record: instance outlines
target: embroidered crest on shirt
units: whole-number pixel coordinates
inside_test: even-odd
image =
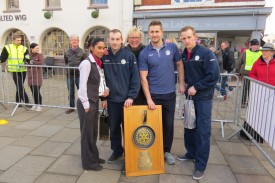
[[[126,64],[126,60],[124,59],[122,59],[121,62],[121,64]]]
[[[198,54],[196,57],[195,55],[195,61],[198,61],[200,58]]]
[[[165,54],[168,56],[168,54],[169,56],[171,52],[169,51],[171,50],[166,50]]]

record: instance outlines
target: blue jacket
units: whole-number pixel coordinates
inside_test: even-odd
[[[122,48],[116,52],[115,56],[110,48],[108,50],[109,54],[102,57],[103,66],[106,80],[106,84],[110,90],[109,95],[107,99],[109,101],[118,103],[123,102],[129,98],[134,100],[137,96],[140,88],[140,81],[137,63],[135,56],[132,52],[124,48]]]
[[[214,90],[214,86],[215,86],[220,77],[219,67],[217,59],[213,52],[207,48],[204,47],[199,45],[196,45],[192,50],[190,58],[190,60],[188,60],[187,53],[187,49],[185,49],[182,55],[183,65],[184,63],[185,78],[185,82],[187,85],[187,91],[190,87],[194,86],[194,87],[197,91],[197,93],[191,98],[194,100],[209,100],[213,99]]]

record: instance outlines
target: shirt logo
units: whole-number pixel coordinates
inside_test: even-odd
[[[121,62],[121,64],[126,64],[126,60],[124,59],[122,59]]]
[[[171,52],[169,51],[171,50],[166,50],[165,54],[168,56],[168,54],[169,56]]]
[[[154,55],[152,54],[147,55],[150,57]]]
[[[104,62],[110,62],[110,60],[104,60]]]
[[[198,61],[200,58],[198,54],[196,57],[195,55],[195,61]]]

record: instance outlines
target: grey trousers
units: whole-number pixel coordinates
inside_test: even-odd
[[[82,165],[83,169],[90,169],[95,167],[98,166],[99,158],[99,154],[98,149],[96,145],[96,143],[98,135],[98,116],[99,102],[93,103],[95,102],[90,101],[90,108],[88,112],[89,113],[86,113],[80,100],[78,98],[77,102],[77,106],[78,114],[80,122],[81,140],[81,155]]]

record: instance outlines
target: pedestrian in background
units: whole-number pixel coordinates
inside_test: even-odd
[[[233,69],[234,61],[234,52],[230,49],[230,45],[228,41],[223,41],[221,44],[221,49],[223,61],[223,72],[224,74],[228,74],[232,73]],[[230,91],[234,90],[233,89],[233,87],[228,85],[227,83],[228,81],[228,76],[222,76],[220,92],[221,92],[221,95],[217,97],[219,98],[223,98],[225,101],[227,97],[227,92],[226,88],[227,86]]]
[[[238,60],[237,67],[237,72],[240,72],[241,76],[241,77],[248,76],[248,74],[251,70],[254,63],[262,54],[261,50],[260,52],[259,49],[259,41],[256,39],[252,39],[250,42],[250,48],[245,50],[240,56]],[[243,85],[242,98],[241,107],[243,107],[244,108],[247,104],[247,100],[249,93],[249,80],[246,80],[245,84],[244,82]]]
[[[16,33],[12,35],[12,43],[4,46],[3,51],[2,49],[0,60],[1,58],[1,63],[6,62],[7,60],[8,67],[7,65],[8,72],[12,73],[13,80],[15,84],[16,88],[16,95],[15,93],[16,99],[16,103],[24,102],[25,104],[29,103],[29,99],[27,94],[25,91],[24,87],[24,83],[25,81],[27,68],[23,66],[21,66],[27,62],[28,64],[30,60],[29,52],[26,46],[21,45],[22,40],[22,36]],[[31,108],[31,105],[27,105],[25,106]]]
[[[196,117],[196,128],[192,129],[184,128],[184,141],[185,147],[187,151],[186,154],[177,157],[177,159],[181,161],[188,160],[195,160],[195,170],[193,174],[193,179],[198,180],[202,178],[207,165],[208,160],[210,151],[211,120],[212,108],[213,103],[214,87],[220,77],[219,70],[218,62],[216,57],[213,52],[206,48],[196,43],[197,37],[196,32],[194,28],[190,26],[186,26],[181,29],[180,34],[181,40],[185,46],[182,56],[183,64],[184,62],[185,79],[187,87],[187,95],[191,95],[194,102]]]
[[[80,62],[86,58],[86,56],[83,49],[79,47],[79,37],[76,35],[74,34],[69,37],[70,44],[70,48],[65,52],[64,56],[65,64],[69,67],[79,67]],[[68,114],[69,114],[75,110],[73,109],[71,109],[75,107],[75,85],[78,90],[79,88],[79,73],[78,69],[68,69],[67,76],[67,86],[69,94],[68,96],[70,109],[67,109],[65,113]]]
[[[83,60],[79,66],[80,76],[79,88],[78,92],[77,109],[80,122],[81,140],[81,155],[82,165],[83,169],[88,170],[100,171],[103,167],[99,164],[105,163],[105,160],[99,158],[99,154],[98,149],[96,144],[98,135],[98,121],[99,99],[99,87],[101,79],[100,73],[102,68],[102,63],[101,59],[105,51],[105,45],[103,40],[99,38],[95,38],[88,41],[89,49],[90,53],[87,59]],[[102,97],[108,96],[110,90],[106,89],[103,94]]]
[[[31,110],[40,111],[42,110],[41,103],[42,105],[42,97],[40,93],[40,91],[42,84],[42,80],[43,76],[42,67],[34,67],[30,66],[32,67],[28,67],[27,71],[28,79],[28,84],[30,87],[34,100],[35,105],[32,106]],[[44,59],[42,54],[38,52],[40,51],[40,49],[38,44],[36,43],[32,43],[30,46],[30,62],[27,64],[36,65],[43,65],[44,63]]]

